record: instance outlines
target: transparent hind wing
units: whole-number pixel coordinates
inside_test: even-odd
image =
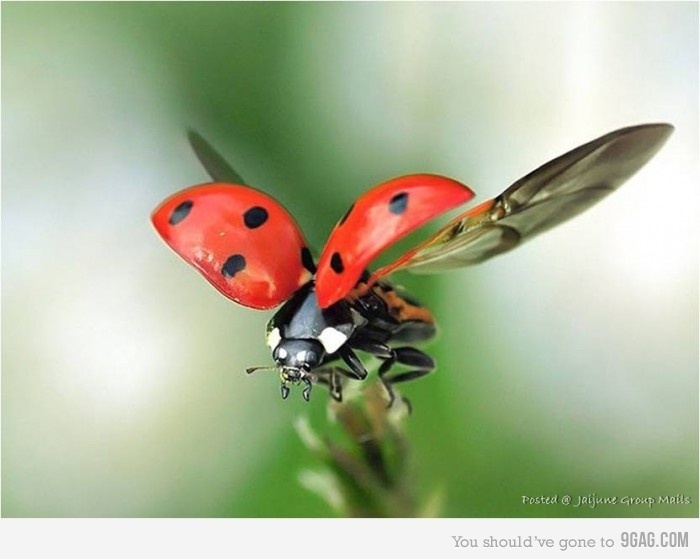
[[[191,147],[202,165],[214,182],[247,185],[245,181],[237,172],[213,147],[212,145],[197,132],[193,130],[189,130],[187,135]]]
[[[391,264],[377,271],[372,278],[376,280],[400,269],[406,269],[419,273],[431,273],[476,264],[514,248],[523,242],[581,213],[611,193],[649,161],[663,145],[673,130],[673,126],[662,123],[638,125],[614,131],[575,149],[545,164],[517,181],[499,196],[485,202],[454,219],[436,234]]]

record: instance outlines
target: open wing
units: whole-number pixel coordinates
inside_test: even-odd
[[[325,308],[346,296],[353,289],[371,261],[383,250],[433,218],[470,200],[475,194],[466,186],[449,178],[428,174],[416,174],[396,178],[376,186],[363,194],[348,211],[333,230],[320,257],[316,279],[316,290],[319,306]]]
[[[155,229],[166,243],[181,257],[201,273],[203,277],[225,296],[242,305],[258,309],[270,309],[287,300],[296,290],[311,278],[313,261],[305,240],[298,226],[289,213],[273,198],[248,186],[223,183],[209,183],[191,187],[170,196],[155,209],[151,217]]]
[[[430,273],[475,264],[502,253],[584,211],[612,192],[637,171],[661,148],[673,130],[673,126],[661,123],[638,125],[617,130],[579,147],[545,164],[516,182],[500,195],[479,205],[454,219],[432,237],[391,264],[376,271],[372,279],[379,279],[399,269],[407,269],[419,273]]]
[[[189,130],[187,135],[190,144],[197,157],[204,168],[211,177],[214,182],[245,185],[247,184],[244,180],[228,162],[197,132],[193,130]]]

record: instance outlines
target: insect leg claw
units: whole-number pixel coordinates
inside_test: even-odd
[[[307,403],[310,399],[310,395],[312,387],[311,381],[307,379],[305,379],[306,386],[303,390],[302,395],[304,399]]]
[[[282,399],[287,399],[288,395],[289,397],[290,390],[286,384],[282,383],[280,389],[281,389],[281,393]]]

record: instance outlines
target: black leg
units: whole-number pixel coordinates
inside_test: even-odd
[[[342,376],[356,380],[358,379],[355,374],[347,370],[340,367],[328,367],[314,371],[314,380],[327,386],[330,394],[333,399],[339,402],[342,402]]]
[[[408,381],[417,379],[422,377],[430,373],[433,369],[418,369],[399,373],[386,380],[391,384],[395,384]]]
[[[342,387],[339,381],[339,378],[333,367],[327,369],[323,369],[313,372],[316,377],[316,381],[327,386],[331,397],[338,402],[342,401]]]
[[[388,359],[394,357],[394,352],[391,347],[383,343],[368,339],[358,338],[353,340],[350,342],[351,348],[363,351],[381,359]]]
[[[310,398],[310,394],[312,389],[312,383],[310,379],[306,377],[303,380],[305,384],[305,386],[302,393],[304,400],[308,402]]]
[[[332,397],[338,402],[342,402],[342,386],[340,377],[335,368],[330,370],[329,381],[329,391]]]
[[[433,358],[424,352],[414,347],[408,346],[402,347],[394,348],[395,357],[397,362],[403,364],[416,368],[429,370],[435,368],[435,363]]]
[[[393,349],[394,355],[383,363],[378,370],[380,379],[388,393],[389,399],[388,407],[392,406],[395,399],[395,395],[391,385],[419,378],[428,374],[435,368],[435,363],[432,357],[414,347],[406,346]],[[414,368],[412,370],[396,374],[390,377],[386,375],[392,367],[398,363]],[[410,411],[410,403],[404,397],[403,401],[408,405]]]
[[[367,376],[367,371],[358,356],[347,346],[342,346],[339,353],[343,361],[347,364],[354,376],[358,380],[364,380]]]
[[[391,407],[393,404],[395,399],[395,395],[393,390],[390,385],[390,383],[385,377],[386,374],[396,362],[395,357],[391,357],[383,362],[381,366],[379,367],[378,372],[379,377],[387,393],[389,400],[387,407]]]

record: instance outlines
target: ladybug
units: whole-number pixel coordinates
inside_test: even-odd
[[[198,133],[189,132],[190,144],[214,182],[190,187],[167,198],[152,212],[152,223],[163,240],[221,293],[238,304],[257,309],[279,309],[266,326],[266,339],[276,366],[247,368],[248,373],[263,369],[280,371],[282,398],[288,398],[291,385],[303,385],[302,397],[308,402],[313,384],[325,384],[334,400],[341,401],[343,378],[364,380],[368,373],[357,352],[373,355],[382,362],[377,372],[392,405],[394,397],[393,385],[422,377],[436,368],[432,357],[415,346],[435,336],[436,322],[430,311],[392,286],[386,279],[395,270],[434,272],[475,264],[519,246],[522,242],[578,214],[607,196],[638,170],[662,147],[674,128],[666,123],[636,125],[616,130],[556,158],[523,177],[498,196],[484,202],[453,219],[437,233],[390,264],[371,273],[368,267],[373,259],[386,248],[434,218],[473,199],[474,191],[452,178],[429,174],[413,174],[392,179],[366,191],[336,224],[316,264],[309,246],[295,220],[276,200],[247,184]]]

